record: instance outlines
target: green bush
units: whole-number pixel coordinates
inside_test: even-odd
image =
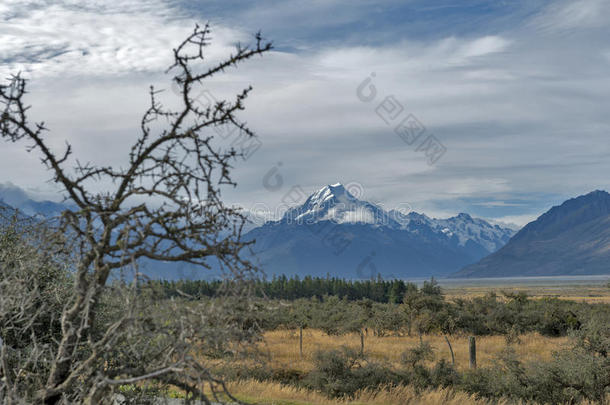
[[[331,398],[351,397],[359,390],[366,388],[375,388],[382,385],[401,382],[400,376],[388,368],[376,363],[370,362],[363,358],[355,351],[346,347],[328,351],[319,351],[314,354],[314,370],[307,375],[303,382],[306,387],[322,392]]]
[[[408,350],[403,353],[401,357],[401,361],[403,364],[414,368],[419,365],[422,365],[423,362],[433,360],[434,356],[433,350],[430,344],[427,342],[422,341],[417,347]]]
[[[448,363],[445,359],[441,359],[432,369],[430,372],[430,380],[431,384],[435,387],[447,387],[454,386],[458,384],[460,380],[460,376],[453,366],[453,365]]]
[[[462,390],[482,397],[493,398],[505,397],[525,401],[543,404],[577,403],[586,400],[602,404],[606,395],[610,394],[610,363],[608,358],[577,346],[571,350],[565,350],[555,354],[553,361],[545,363],[526,363],[519,361],[513,349],[508,347],[500,355],[494,367],[464,372],[458,385]]]

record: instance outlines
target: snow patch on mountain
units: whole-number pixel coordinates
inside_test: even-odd
[[[311,224],[323,221],[330,221],[341,224],[350,223],[382,224],[387,213],[377,206],[368,202],[360,200],[352,195],[341,183],[328,185],[315,192],[300,206],[295,207],[287,211],[284,215],[281,221],[283,222]]]
[[[456,216],[446,219],[438,219],[434,220],[437,229],[447,230],[459,240],[459,245],[463,246],[471,240],[476,242],[483,246],[490,252],[497,250],[506,243],[515,232],[509,228],[503,228],[497,225],[493,225],[482,219],[474,218],[467,214],[462,213]]]
[[[412,212],[405,214],[395,211],[391,211],[389,216],[396,217],[402,229],[414,231],[422,227],[428,227],[435,232],[443,234],[449,238],[456,238],[459,246],[465,246],[470,240],[481,245],[490,252],[497,250],[506,243],[515,232],[513,229],[492,224],[483,219],[471,217],[469,214],[461,213],[456,216],[445,219],[441,219],[431,218],[423,214]]]

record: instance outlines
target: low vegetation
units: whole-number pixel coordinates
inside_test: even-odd
[[[118,333],[102,359],[107,374],[125,367],[137,368],[142,361],[152,362],[163,347],[178,347],[213,373],[223,389],[214,388],[216,393],[231,392],[238,399],[254,403],[316,404],[361,403],[384,404],[425,403],[465,403],[480,404],[503,403],[606,403],[610,388],[610,305],[548,298],[533,299],[522,293],[487,294],[483,296],[447,298],[434,279],[419,286],[405,282],[403,296],[393,302],[376,302],[366,296],[360,300],[326,294],[286,301],[258,297],[246,301],[229,297],[222,291],[234,291],[236,286],[215,282],[217,296],[193,295],[188,282],[171,283],[153,282],[130,284],[112,283],[103,291],[99,312],[90,335],[100,338],[121,319],[130,319],[123,333]],[[51,255],[41,255],[41,246],[50,243],[41,224],[5,216],[0,242],[1,334],[3,341],[3,370],[11,370],[2,377],[13,387],[34,387],[45,382],[35,380],[45,375],[45,352],[61,334],[59,319],[65,298],[71,293],[70,253],[60,250]],[[145,403],[155,397],[190,395],[179,380],[156,384],[119,380],[118,390],[134,403]],[[467,343],[470,334],[478,338],[478,369],[469,369]],[[345,284],[376,291],[391,290],[392,282],[378,281]],[[19,300],[26,289],[32,301]],[[125,318],[125,310],[139,314]],[[92,354],[85,350],[81,355],[88,359]],[[298,342],[303,333],[303,353]],[[36,318],[24,316],[34,310]]]
[[[532,403],[551,404],[606,403],[609,394],[610,366],[606,354],[609,333],[607,319],[592,319],[591,323],[565,337],[546,337],[536,333],[516,336],[512,342],[508,342],[505,336],[485,336],[478,339],[478,369],[468,368],[467,336],[451,335],[456,360],[454,365],[444,338],[438,335],[409,336],[371,336],[365,339],[365,348],[361,354],[359,334],[330,336],[321,331],[309,330],[304,334],[304,355],[300,357],[298,332],[285,330],[266,333],[264,346],[268,354],[268,362],[261,364],[242,364],[227,370],[226,376],[242,395],[269,389],[261,398],[302,400],[306,403],[339,403],[346,401],[369,403],[401,403],[401,395],[407,391],[415,403],[441,403],[457,397],[465,403]]]
[[[285,300],[260,300],[259,323],[264,330],[291,329],[302,327],[322,330],[330,335],[338,335],[363,330],[380,336],[398,334],[416,335],[433,333],[444,334],[500,335],[511,336],[531,332],[537,332],[544,336],[565,336],[571,331],[580,329],[582,325],[594,317],[608,313],[610,305],[601,303],[597,305],[555,298],[532,299],[522,292],[505,291],[499,294],[493,291],[483,296],[469,297],[453,297],[448,300],[435,280],[426,281],[420,289],[416,284],[395,280],[346,281],[333,278],[306,278],[302,280],[281,277],[268,282],[258,282],[256,287],[259,297],[266,297],[269,292],[274,296],[299,296],[290,292],[304,285],[310,297]],[[215,294],[222,282],[190,281],[169,282],[165,281],[155,281],[149,283],[158,293],[160,298],[187,297],[192,301],[204,300]]]
[[[490,292],[482,296],[453,296],[448,300],[433,278],[419,287],[415,284],[378,280],[352,282],[333,279],[306,279],[302,281],[277,278],[267,283],[259,282],[258,296],[269,293],[283,295],[305,282],[318,292],[307,298],[258,301],[257,322],[266,331],[259,352],[267,355],[265,363],[242,362],[221,371],[244,398],[255,399],[249,392],[261,392],[260,398],[302,400],[306,403],[339,403],[346,401],[369,403],[408,403],[409,399],[400,399],[403,394],[417,403],[450,403],[455,400],[470,403],[534,403],[547,404],[606,403],[610,392],[610,304],[578,302],[555,297],[531,298],[522,292]],[[203,291],[214,283],[182,281],[178,283],[154,282],[163,298],[172,290],[189,292],[188,302],[209,299]],[[478,368],[470,370],[468,358],[468,338],[477,336]],[[398,284],[403,293],[400,299],[387,299]],[[326,293],[342,290],[341,296]],[[299,341],[303,335],[302,354]]]

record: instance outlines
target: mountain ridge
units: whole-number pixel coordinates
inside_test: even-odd
[[[303,274],[324,276],[328,273],[339,277],[362,278],[362,274],[358,274],[360,265],[372,257],[367,263],[367,267],[375,266],[372,271],[385,277],[443,276],[490,253],[506,243],[515,232],[511,229],[501,227],[463,213],[447,219],[437,219],[415,212],[386,211],[374,204],[354,197],[342,184],[337,183],[325,186],[310,195],[303,204],[290,208],[278,221],[270,221],[247,232],[243,238],[255,241],[253,249],[263,268],[271,274]]]
[[[493,277],[526,276],[581,275],[593,275],[610,274],[610,210],[610,194],[602,190],[596,190],[587,194],[566,200],[561,204],[553,207],[517,232],[505,246],[476,263],[466,266],[452,276],[458,277]]]
[[[244,233],[244,240],[255,239],[253,261],[259,264],[267,274],[306,274],[324,276],[328,274],[349,278],[367,278],[379,274],[387,278],[394,277],[400,278],[442,276],[478,260],[506,243],[514,233],[512,229],[494,225],[465,213],[443,219],[432,218],[420,213],[394,210],[387,211],[373,203],[356,198],[340,182],[323,187],[309,196],[304,203],[291,208],[277,221],[269,221]],[[55,215],[67,208],[67,204],[48,202],[37,202],[11,190],[20,210],[27,206],[27,214]],[[196,272],[163,264],[146,262],[142,265],[152,277],[180,278],[187,274],[195,276]]]

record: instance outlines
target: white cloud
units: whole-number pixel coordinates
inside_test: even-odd
[[[526,205],[522,203],[512,203],[504,201],[485,201],[487,202],[473,203],[473,205],[474,205],[486,207],[520,207]]]
[[[460,46],[459,53],[462,59],[466,59],[484,56],[494,53],[501,52],[507,49],[510,43],[511,42],[499,36],[485,36],[468,42]]]
[[[492,219],[494,223],[507,225],[513,229],[517,228],[518,229],[537,219],[542,213],[538,214],[528,214],[522,215],[504,216]]]
[[[610,12],[610,3],[606,0],[568,0],[551,3],[533,22],[534,25],[539,27],[544,30],[555,31],[572,30],[582,28],[595,28],[607,26],[608,22],[608,15]]]
[[[0,47],[1,75],[21,70],[34,78],[63,75],[108,75],[138,72],[158,72],[167,68],[172,60],[171,49],[176,46],[195,25],[196,21],[183,15],[160,0],[136,0],[117,2],[113,0],[91,1],[62,0],[52,2],[11,0],[0,9]],[[214,39],[213,46],[208,49],[208,56],[213,59],[232,50],[231,42],[246,39],[244,35],[235,30],[215,25],[213,35]]]

